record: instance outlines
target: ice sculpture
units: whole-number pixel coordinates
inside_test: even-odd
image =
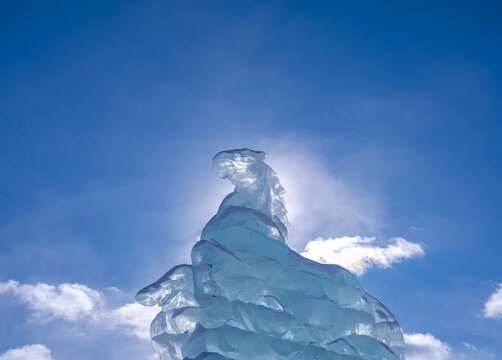
[[[173,359],[306,360],[391,360],[404,359],[403,331],[388,309],[376,299],[365,292],[356,278],[348,271],[337,265],[320,264],[305,258],[290,249],[285,242],[288,222],[283,197],[284,190],[275,173],[264,161],[267,154],[247,149],[222,151],[213,158],[213,169],[219,176],[232,182],[236,189],[222,201],[217,213],[206,225],[191,254],[192,265],[178,265],[156,282],[140,291],[135,299],[145,306],[159,305],[162,309],[151,325],[151,335],[154,348],[163,360]]]

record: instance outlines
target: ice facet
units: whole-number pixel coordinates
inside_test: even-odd
[[[289,248],[285,242],[288,222],[283,196],[284,191],[274,171],[263,162],[267,154],[247,149],[219,152],[213,159],[213,169],[220,177],[230,180],[236,189],[224,199],[217,213],[206,225],[191,254],[192,265],[178,265],[156,282],[140,291],[136,298],[139,303],[148,306],[159,305],[163,309],[151,324],[152,343],[162,360],[173,359],[312,360],[358,359],[363,360],[404,360],[404,346],[402,330],[390,311],[376,299],[366,293],[355,276],[340,266],[321,264],[305,258]]]

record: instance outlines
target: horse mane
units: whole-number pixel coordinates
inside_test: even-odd
[[[220,210],[230,206],[241,206],[255,209],[260,211],[270,218],[279,228],[285,239],[287,236],[287,227],[289,223],[283,195],[285,191],[279,180],[277,174],[264,161],[268,156],[265,152],[246,149],[236,149],[234,150],[222,151],[213,158],[213,168],[217,175],[228,180],[235,185],[235,190],[225,198],[220,206]]]

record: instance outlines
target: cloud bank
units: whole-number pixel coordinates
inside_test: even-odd
[[[485,318],[489,318],[502,319],[502,283],[498,283],[498,287],[494,293],[493,293],[485,304],[483,314]]]
[[[103,305],[102,294],[83,285],[64,283],[56,286],[42,283],[34,285],[19,284],[17,281],[10,280],[0,284],[0,294],[11,294],[15,296],[22,302],[26,304],[36,318],[43,320],[60,319],[71,321],[90,316]]]
[[[159,311],[158,307],[145,307],[135,303],[129,303],[119,307],[110,309],[106,305],[106,299],[103,293],[80,284],[70,284],[66,283],[55,285],[40,283],[35,285],[21,284],[16,281],[10,280],[0,284],[0,295],[11,295],[17,298],[20,303],[26,304],[32,313],[32,320],[43,322],[55,320],[61,320],[71,322],[84,322],[89,325],[110,330],[120,330],[126,335],[135,337],[144,340],[150,340],[149,327],[150,323]]]
[[[102,320],[106,320],[106,326],[111,329],[122,328],[126,335],[133,336],[143,340],[150,340],[150,324],[154,318],[160,311],[158,307],[146,307],[136,303],[129,303],[118,308],[112,310],[102,315]]]
[[[411,242],[399,237],[390,239],[390,243],[385,247],[374,246],[375,237],[345,236],[344,237],[324,239],[320,238],[308,242],[304,250],[300,255],[321,263],[338,264],[360,276],[372,267],[389,268],[395,263],[399,263],[404,259],[423,256],[425,251],[419,244]]]
[[[11,349],[0,355],[0,360],[53,360],[50,349],[48,349],[45,345],[39,344],[34,344],[32,345],[27,345],[20,348]]]
[[[425,334],[416,333],[412,334],[404,334],[404,337],[406,349],[406,360],[447,360],[451,359],[452,351],[448,344],[440,341],[430,334]]]

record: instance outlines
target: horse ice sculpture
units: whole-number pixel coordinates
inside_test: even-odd
[[[180,265],[173,268],[160,279],[137,294],[136,301],[147,306],[159,305],[162,309],[151,325],[151,335],[154,348],[162,360],[215,359],[258,360],[404,360],[404,347],[402,329],[387,308],[376,299],[366,293],[353,275],[340,266],[320,264],[305,258],[290,249],[285,242],[287,235],[287,213],[282,195],[284,191],[274,171],[264,161],[266,153],[245,149],[222,151],[213,158],[213,169],[220,177],[230,180],[236,189],[224,199],[217,213],[207,224],[191,253],[192,265]]]

